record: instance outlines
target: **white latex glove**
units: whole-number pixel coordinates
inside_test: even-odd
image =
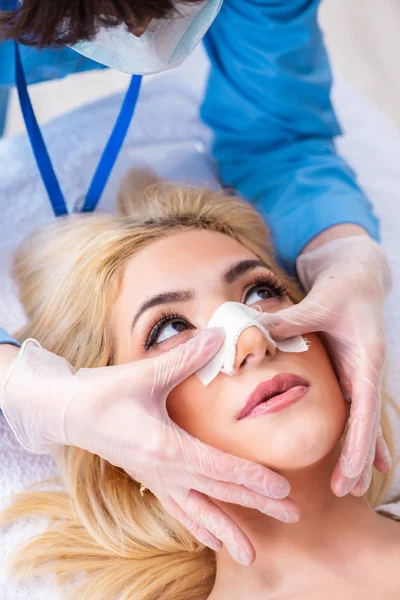
[[[392,282],[389,264],[381,247],[369,237],[354,236],[330,241],[319,248],[299,256],[296,263],[298,276],[308,295],[299,304],[279,312],[266,315],[271,335],[279,339],[312,332],[325,332],[326,337],[345,397],[351,402],[348,432],[343,447],[340,460],[333,473],[331,484],[335,494],[341,496],[350,492],[354,495],[363,495],[370,485],[373,464],[381,471],[390,471],[391,459],[387,446],[383,439],[379,419],[381,404],[381,384],[386,355],[386,348],[383,319],[383,301],[391,287]]]
[[[72,445],[96,454],[126,471],[156,495],[166,510],[185,526],[198,540],[219,551],[224,543],[234,559],[243,564],[249,564],[255,557],[254,548],[245,534],[217,505],[213,499],[254,508],[283,521],[298,521],[299,511],[295,503],[286,497],[291,487],[285,478],[262,466],[224,453],[199,441],[182,430],[168,417],[165,400],[172,389],[211,359],[222,343],[222,331],[213,329],[205,331],[186,343],[155,358],[117,366],[74,370],[68,361],[43,349],[33,339],[24,343],[4,382],[1,408],[16,437],[25,448],[35,453],[44,453],[60,445]]]

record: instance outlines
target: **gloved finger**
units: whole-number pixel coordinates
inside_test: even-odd
[[[372,466],[366,465],[357,483],[354,487],[350,492],[351,495],[355,497],[361,497],[365,495],[369,488],[371,483],[372,477]]]
[[[370,451],[367,460],[358,482],[356,486],[352,489],[351,494],[356,497],[363,496],[368,490],[371,483],[372,477],[372,469],[375,455],[375,451],[376,443],[372,443]]]
[[[276,340],[280,340],[308,333],[326,331],[326,323],[331,321],[334,316],[335,320],[338,316],[328,308],[314,300],[311,293],[299,303],[283,310],[272,313],[262,313],[258,319],[260,323],[265,325],[273,338]]]
[[[344,352],[343,347],[347,344],[342,339],[341,345],[341,349],[342,355],[335,351],[332,347],[332,352],[330,358],[334,365],[335,370],[341,389],[344,398],[347,402],[351,401],[352,391],[352,385],[350,375],[349,377],[348,365],[345,360],[342,359],[343,353]],[[350,354],[351,350],[347,349],[348,355]]]
[[[196,523],[201,525],[211,533],[219,540],[224,543],[229,553],[235,561],[242,565],[248,566],[255,560],[255,550],[249,539],[239,526],[220,508],[209,498],[205,495],[191,489],[188,494],[179,494],[179,497],[174,497],[175,501],[188,516]]]
[[[192,489],[194,489],[201,492],[214,499],[258,510],[263,513],[284,522],[298,522],[300,515],[299,509],[294,501],[290,499],[282,499],[278,500],[267,498],[260,494],[248,490],[242,486],[230,483],[223,483],[203,477],[197,477]]]
[[[386,473],[390,472],[392,465],[392,458],[389,449],[385,440],[383,436],[382,428],[379,423],[376,443],[374,467],[381,472]]]
[[[284,477],[261,465],[223,452],[213,447],[203,443],[182,431],[178,437],[175,428],[170,428],[165,430],[165,446],[168,450],[168,466],[180,468],[184,467],[187,473],[198,475],[202,475],[214,480],[239,484],[264,496],[277,499],[285,498],[290,492],[290,484]],[[189,486],[192,487],[192,481]]]
[[[168,498],[160,501],[166,511],[185,527],[197,540],[215,551],[220,551],[222,548],[222,542],[219,540],[204,527],[198,524],[190,518],[172,498]]]
[[[336,465],[332,475],[331,482],[331,489],[334,494],[339,497],[343,497],[351,492],[357,484],[361,476],[361,475],[354,478],[348,478],[343,475],[340,465],[340,460]]]
[[[219,349],[224,339],[224,332],[222,328],[211,328],[203,331],[185,343],[146,362],[148,367],[152,370],[152,392],[157,389],[162,389],[166,395],[177,385],[210,361]]]
[[[372,442],[375,447],[379,413],[380,415],[380,401],[379,392],[375,382],[371,382],[364,373],[356,373],[357,380],[352,386],[352,400],[350,409],[349,426],[345,441],[343,445],[340,461],[341,468],[344,476],[349,478],[353,478],[361,474],[368,457]]]

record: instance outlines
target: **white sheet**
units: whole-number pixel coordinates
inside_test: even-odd
[[[200,182],[215,178],[215,165],[202,150],[202,144],[208,147],[211,133],[198,121],[198,104],[202,93],[207,66],[203,52],[201,48],[181,68],[152,81],[143,89],[135,118],[128,134],[125,146],[98,210],[108,210],[112,207],[115,187],[121,175],[133,164],[152,163],[164,177]],[[362,98],[345,81],[339,80],[334,92],[334,100],[346,134],[339,142],[340,149],[357,171],[361,184],[365,187],[382,223],[383,244],[390,258],[395,276],[394,290],[386,305],[386,315],[389,350],[389,367],[388,388],[399,402],[400,372],[396,371],[400,334],[400,320],[397,313],[400,297],[400,205],[398,199],[400,191],[400,135],[389,120]],[[0,307],[0,323],[12,331],[24,322],[22,310],[15,298],[12,282],[8,273],[11,252],[30,231],[53,217],[26,138],[17,137],[0,141],[0,268],[1,278]],[[48,124],[44,129],[54,165],[71,208],[88,185],[121,102],[121,96],[116,96],[98,102]],[[10,494],[24,489],[30,482],[43,480],[54,472],[51,458],[27,454],[15,441],[0,415],[0,509],[8,503]],[[57,600],[58,594],[50,577],[16,586],[11,585],[0,567],[0,600]],[[0,566],[15,544],[44,525],[39,521],[14,525],[0,536]],[[178,163],[169,163],[165,145],[158,148],[152,144],[174,143],[173,159]],[[396,473],[394,491],[400,493],[400,473]]]

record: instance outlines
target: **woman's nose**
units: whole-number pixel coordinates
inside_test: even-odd
[[[234,367],[237,374],[243,369],[249,367],[259,365],[265,358],[267,355],[270,359],[275,355],[276,349],[275,345],[269,341],[257,327],[249,327],[242,332],[239,337],[237,343]]]

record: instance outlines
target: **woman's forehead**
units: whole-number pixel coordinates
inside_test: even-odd
[[[208,266],[223,269],[227,262],[243,258],[257,258],[256,255],[236,240],[219,232],[200,230],[181,231],[156,241],[144,248],[129,260],[126,269],[126,274],[133,276],[145,269],[147,273],[166,278],[175,275],[191,275],[195,272],[200,272]]]
[[[212,284],[220,279],[222,273],[234,262],[249,259],[258,259],[256,255],[237,241],[222,233],[205,230],[193,230],[180,232],[156,241],[143,249],[128,261],[125,268],[121,295],[128,294],[132,297],[132,302],[140,303],[145,296],[173,289],[192,288]]]

